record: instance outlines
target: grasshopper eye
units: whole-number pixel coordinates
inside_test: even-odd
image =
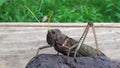
[[[52,31],[52,34],[55,34],[55,31]]]

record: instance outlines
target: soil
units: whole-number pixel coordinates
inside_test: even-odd
[[[100,56],[86,57],[77,57],[77,62],[74,61],[73,57],[71,57],[70,56],[69,61],[67,64],[66,59],[67,57],[63,55],[49,54],[40,54],[40,55],[33,57],[28,63],[25,68],[120,68],[120,62],[110,60],[110,59],[104,56]]]

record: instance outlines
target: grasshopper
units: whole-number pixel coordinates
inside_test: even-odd
[[[67,63],[69,59],[68,60],[69,56],[74,57],[75,61],[77,61],[76,57],[84,56],[88,57],[89,56],[105,56],[105,54],[101,52],[98,48],[98,46],[95,33],[94,27],[93,23],[89,22],[86,27],[85,30],[82,35],[79,41],[75,40],[76,39],[71,38],[64,34],[58,29],[51,29],[48,31],[46,39],[48,44],[50,45],[44,46],[39,48],[36,55],[38,55],[39,51],[40,50],[45,48],[54,47],[54,48],[57,52],[57,54],[62,53],[62,54],[67,56]],[[84,44],[83,43],[88,33],[90,27],[92,27],[94,36],[95,36],[95,39],[96,43],[95,41],[97,49],[94,48],[88,45]]]

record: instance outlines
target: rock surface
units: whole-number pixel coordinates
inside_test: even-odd
[[[72,57],[69,58],[69,62],[67,65],[66,60],[66,56],[62,55],[48,54],[41,54],[39,55],[34,57],[30,60],[26,66],[26,68],[120,68],[120,62],[113,61],[108,58],[104,56],[105,57],[101,56],[87,57],[79,57],[77,58],[78,62],[76,63]]]

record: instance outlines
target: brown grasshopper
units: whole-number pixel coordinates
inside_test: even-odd
[[[38,49],[37,54],[38,56],[39,50],[46,48],[53,47],[54,47],[54,49],[59,53],[57,54],[62,53],[63,55],[67,55],[67,62],[69,57],[69,56],[74,57],[75,61],[76,59],[76,57],[83,56],[105,56],[98,48],[98,46],[97,46],[97,49],[95,49],[92,47],[82,43],[84,42],[84,41],[86,37],[90,27],[92,27],[93,29],[93,34],[95,35],[95,31],[94,29],[93,23],[88,23],[88,24],[85,29],[85,30],[82,35],[79,41],[76,40],[71,38],[64,34],[58,29],[51,29],[48,31],[46,39],[48,44],[49,44],[49,45],[41,47]],[[96,42],[96,46],[97,45],[99,44],[97,44],[97,40]],[[96,40],[96,36],[95,36],[95,40]]]

